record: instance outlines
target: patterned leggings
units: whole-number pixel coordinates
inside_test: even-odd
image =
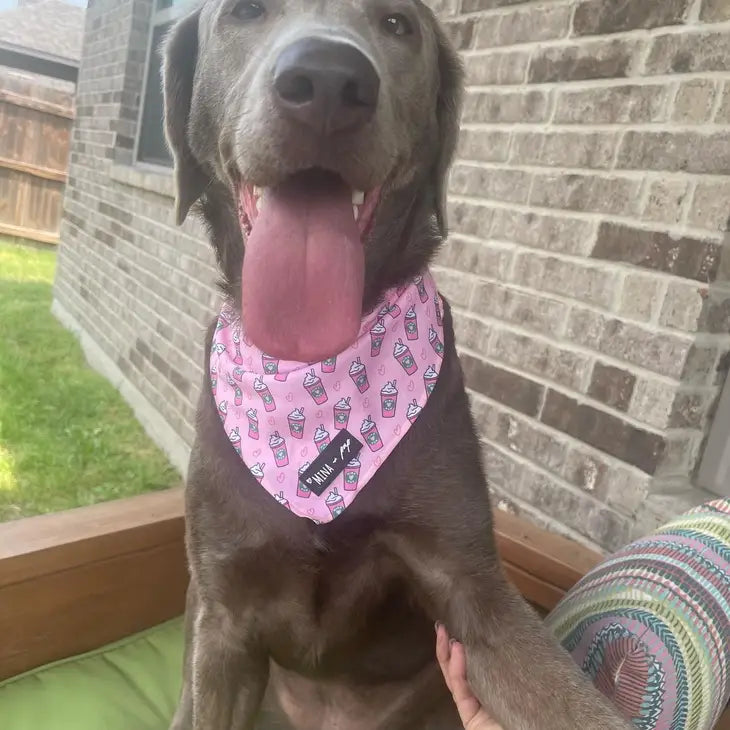
[[[703,505],[614,554],[584,577],[547,618],[548,626],[600,690],[614,702],[639,730],[711,730],[728,704],[730,690],[730,499],[722,499]]]

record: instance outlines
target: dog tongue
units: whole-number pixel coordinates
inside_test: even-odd
[[[267,191],[247,241],[242,274],[242,313],[247,335],[259,349],[275,357],[302,362],[319,361],[338,354],[355,340],[359,332],[364,284],[364,254],[359,231],[353,213],[352,192],[338,177],[310,172],[297,175],[278,187]]]

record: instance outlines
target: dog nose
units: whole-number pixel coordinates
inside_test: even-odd
[[[379,93],[380,79],[371,61],[353,45],[316,38],[304,38],[292,44],[283,50],[276,63],[274,73],[275,97],[280,108],[286,115],[303,123],[318,133],[325,135],[359,128],[371,119],[376,109]]]

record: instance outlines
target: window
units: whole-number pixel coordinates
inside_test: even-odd
[[[172,159],[166,145],[163,125],[164,107],[161,83],[161,59],[159,51],[161,43],[174,22],[184,11],[184,0],[157,0],[152,19],[142,106],[139,122],[136,157],[136,161],[165,166],[172,166]]]

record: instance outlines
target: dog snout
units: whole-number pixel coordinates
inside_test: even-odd
[[[311,37],[298,40],[284,49],[277,60],[274,72],[274,88],[276,101],[282,113],[288,117],[302,123],[318,134],[325,136],[339,132],[356,130],[368,122],[376,111],[380,87],[380,77],[368,57],[352,44]]]

